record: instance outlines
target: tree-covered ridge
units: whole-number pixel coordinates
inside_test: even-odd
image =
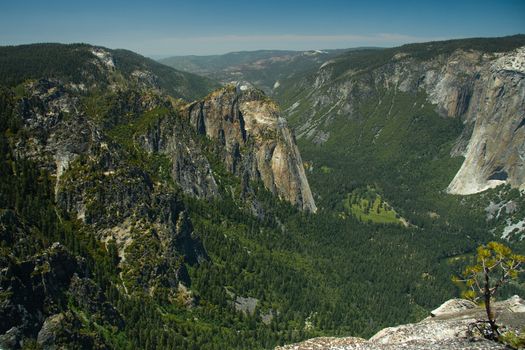
[[[397,57],[401,59],[412,58],[418,61],[430,60],[443,56],[448,56],[458,50],[467,51],[475,51],[487,54],[494,54],[508,52],[525,45],[525,34],[516,35],[497,38],[472,38],[409,44],[391,48],[359,48],[340,53],[325,63],[321,65],[292,76],[282,81],[280,89],[275,91],[274,97],[286,107],[290,106],[297,96],[305,92],[300,87],[300,81],[307,81],[310,87],[314,84],[317,71],[323,69],[334,79],[343,79],[355,74],[364,74],[386,65]]]
[[[57,79],[76,84],[93,85],[104,87],[112,83],[124,83],[132,79],[134,73],[136,78],[142,78],[152,87],[157,86],[175,97],[191,100],[205,95],[218,86],[214,81],[189,73],[181,72],[150,59],[127,50],[112,50],[87,44],[58,44],[50,43],[0,47],[0,84],[10,86],[15,86],[27,80],[39,79],[43,77]],[[109,67],[98,61],[95,54],[97,50],[108,53],[112,62]],[[112,64],[119,76],[112,75]],[[142,72],[142,77],[137,72]]]
[[[508,52],[525,45],[525,35],[522,34],[518,35],[496,38],[478,38],[460,39],[409,44],[387,49],[373,49],[353,50],[341,55],[334,59],[334,76],[349,70],[371,70],[387,63],[397,55],[406,55],[418,60],[428,60],[443,55],[451,55],[455,50],[472,51],[477,51],[490,54],[497,53]]]

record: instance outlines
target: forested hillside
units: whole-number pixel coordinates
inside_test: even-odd
[[[220,85],[213,81],[194,74],[178,71],[130,51],[121,49],[113,50],[103,49],[85,44],[73,44],[69,45],[57,44],[31,44],[33,45],[10,46],[0,47],[0,84],[10,86],[15,86],[31,79],[39,79],[45,77],[52,77],[67,82],[83,85],[95,83],[100,89],[117,81],[121,84],[134,80],[141,83],[161,88],[173,96],[189,100],[201,97]],[[105,54],[110,52],[111,56]]]

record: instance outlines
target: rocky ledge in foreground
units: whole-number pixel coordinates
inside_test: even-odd
[[[278,347],[274,350],[352,350],[356,349],[365,350],[390,350],[399,349],[422,350],[451,350],[462,349],[466,350],[489,349],[510,349],[502,345],[483,339],[472,339],[467,336],[466,332],[469,324],[479,319],[484,319],[485,314],[483,309],[468,301],[460,299],[453,299],[446,302],[437,309],[433,311],[429,317],[418,323],[385,328],[368,340],[354,337],[338,338],[323,337],[310,339],[300,343]],[[506,326],[510,329],[522,329],[525,325],[525,301],[516,295],[507,300],[495,303],[495,309],[499,323]]]

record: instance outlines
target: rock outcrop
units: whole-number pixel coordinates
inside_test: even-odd
[[[0,288],[2,295],[0,306],[0,348],[17,349],[23,346],[23,339],[27,337],[36,338],[39,345],[45,348],[59,348],[59,346],[93,348],[107,348],[103,340],[94,338],[92,335],[79,332],[82,322],[75,313],[68,311],[62,312],[63,306],[69,302],[79,310],[87,312],[94,317],[99,324],[106,324],[121,329],[125,324],[118,312],[106,299],[95,282],[86,275],[86,263],[82,258],[74,256],[61,244],[55,242],[51,247],[23,261],[18,261],[14,258],[1,262],[0,281]]]
[[[507,183],[514,187],[520,187],[525,184],[525,46],[515,51],[504,55],[489,63],[481,69],[473,87],[472,95],[466,109],[466,123],[473,123],[473,131],[464,154],[465,160],[461,168],[449,186],[448,191],[455,194],[469,194],[476,193],[503,183]]]
[[[315,212],[316,207],[305,173],[301,157],[294,138],[284,118],[281,117],[277,105],[266,97],[262,92],[254,89],[241,90],[232,86],[216,91],[203,100],[189,105],[184,113],[197,132],[217,142],[222,160],[230,172],[239,176],[248,176],[250,180],[256,181],[261,180],[267,189],[280,197],[305,210]]]
[[[413,350],[458,350],[509,349],[505,346],[479,337],[471,337],[467,335],[468,325],[484,317],[484,309],[480,307],[472,308],[471,304],[465,301],[452,300],[447,302],[433,312],[437,316],[431,316],[418,323],[404,325],[383,329],[368,340],[354,337],[338,338],[315,338],[296,344],[276,348],[276,350],[392,350],[402,349]],[[521,330],[525,325],[525,301],[516,296],[504,301],[495,303],[494,307],[499,323],[506,326],[508,330]]]
[[[474,309],[478,306],[473,302],[468,300],[462,299],[452,299],[445,302],[441,306],[434,310],[430,312],[431,317],[441,316],[444,315],[457,313],[466,310],[470,309]]]

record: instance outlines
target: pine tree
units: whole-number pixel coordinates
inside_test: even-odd
[[[467,288],[463,293],[464,297],[476,302],[483,301],[487,317],[487,321],[476,322],[475,326],[487,339],[497,340],[500,335],[499,329],[492,306],[492,300],[500,288],[511,280],[518,278],[519,274],[525,271],[525,256],[513,253],[509,247],[497,242],[490,242],[485,246],[481,246],[477,248],[476,264],[467,266],[463,272],[464,279],[454,278],[454,281],[464,283]],[[482,326],[488,324],[488,328]]]

